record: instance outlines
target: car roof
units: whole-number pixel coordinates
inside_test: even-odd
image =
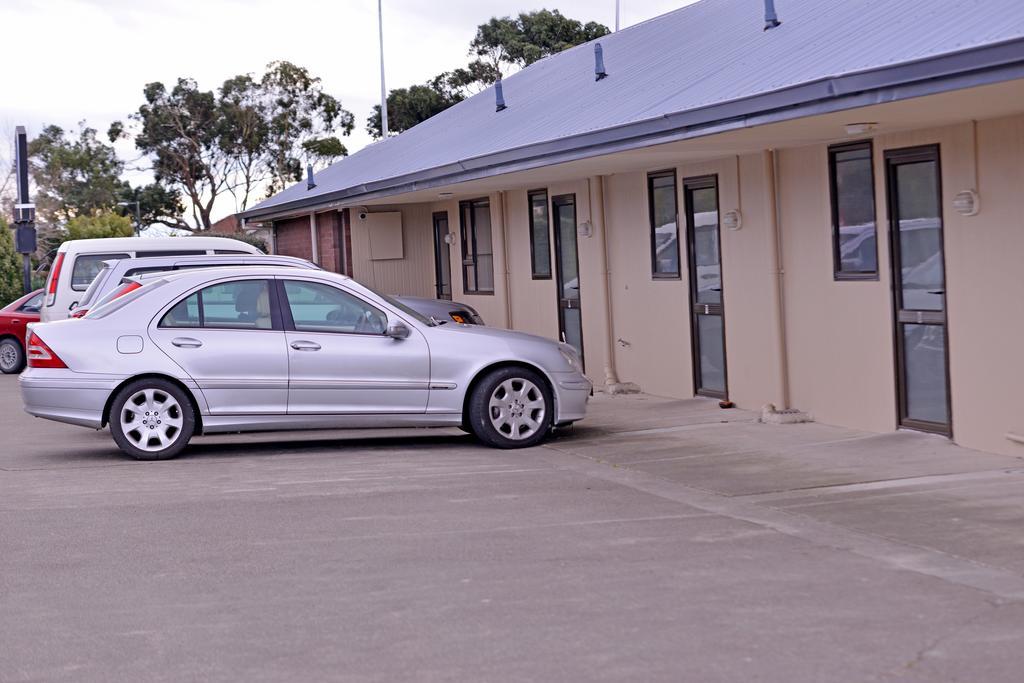
[[[97,238],[65,241],[59,248],[60,253],[69,251],[99,253],[115,251],[138,251],[142,249],[162,248],[205,249],[226,248],[244,249],[253,253],[263,253],[248,243],[229,237],[201,236],[190,236],[188,237],[135,237],[113,238]]]
[[[236,263],[243,263],[247,264],[266,259],[269,265],[278,264],[292,264],[314,270],[321,269],[308,260],[297,257],[281,255],[253,254],[206,254],[167,256],[146,256],[129,259],[110,259],[103,262],[113,267],[121,266],[124,270],[143,267],[182,264],[195,264],[200,265],[210,263],[213,267],[222,264],[226,266]]]
[[[150,274],[150,277],[159,277],[170,282],[174,282],[189,279],[210,279],[211,274],[215,272],[217,277],[245,276],[250,277],[294,277],[298,276],[309,277],[338,281],[351,281],[352,279],[348,276],[323,270],[305,269],[300,269],[284,266],[251,266],[240,266],[214,267]]]

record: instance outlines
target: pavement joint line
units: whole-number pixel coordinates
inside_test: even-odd
[[[745,455],[766,451],[763,447],[754,448],[723,452],[705,453],[700,453],[688,455],[646,459],[646,460],[631,461],[630,464],[646,464],[662,462],[666,462],[703,457],[715,457]],[[783,446],[786,452],[797,452],[818,447],[839,444],[874,438],[878,434],[864,434],[846,438],[813,442],[792,446]]]
[[[713,516],[714,513],[702,512],[679,515],[666,515],[558,522],[542,524],[516,525],[482,528],[449,529],[429,531],[399,532],[384,532],[368,534],[336,535],[297,539],[288,539],[265,541],[254,541],[247,544],[255,546],[273,546],[326,541],[344,541],[407,537],[420,538],[428,536],[447,536],[469,534],[487,534],[524,531],[540,529],[570,528],[619,524],[646,523],[664,521],[680,521],[702,519]]]
[[[901,570],[909,571],[991,594],[1008,601],[1024,601],[1024,577],[1012,572],[986,565],[937,550],[847,528],[781,509],[762,506],[749,501],[701,490],[644,472],[572,455],[545,446],[548,452],[545,458],[557,469],[567,470],[620,485],[722,516],[760,526],[820,546],[849,552]]]
[[[831,484],[783,489],[747,494],[740,494],[732,497],[753,502],[770,502],[776,500],[784,500],[790,495],[821,492],[826,494],[868,491],[886,491],[890,489],[909,486],[924,485],[932,483],[983,481],[1024,474],[1024,469],[1010,468],[1000,468],[996,469],[967,472],[953,472],[887,479],[869,480],[839,484]],[[905,491],[897,495],[904,495],[918,493],[918,491]]]
[[[527,469],[501,470],[488,470],[444,472],[417,474],[404,474],[397,473],[389,475],[344,477],[338,478],[307,480],[295,480],[275,482],[277,486],[290,485],[300,485],[330,483],[356,483],[374,481],[430,478],[452,476],[463,476],[509,474],[532,473],[548,471],[547,468],[531,468]]]

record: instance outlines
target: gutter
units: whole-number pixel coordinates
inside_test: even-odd
[[[577,135],[495,152],[412,173],[261,208],[256,207],[240,214],[248,220],[268,220],[313,207],[335,206],[407,193],[630,150],[871,105],[887,103],[1024,78],[1024,37],[1008,41],[870,70],[826,78],[749,97]]]

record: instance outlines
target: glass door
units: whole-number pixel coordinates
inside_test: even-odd
[[[951,427],[943,235],[939,150],[937,145],[886,152],[886,159],[893,279],[897,383],[900,426],[951,435]]]
[[[583,340],[580,298],[579,264],[577,250],[577,229],[575,199],[575,195],[561,195],[553,198],[552,202],[555,233],[555,249],[560,330],[561,340],[574,346],[583,359]]]
[[[448,212],[433,213],[434,248],[435,252],[435,275],[436,299],[452,300],[450,256],[450,247],[447,241],[449,231]]]
[[[694,370],[695,393],[726,400],[728,392],[725,347],[724,312],[723,306],[717,176],[684,179],[684,196],[689,248],[690,297],[692,321],[691,329]]]

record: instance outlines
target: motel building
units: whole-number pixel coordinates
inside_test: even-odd
[[[1019,0],[779,0],[777,22],[753,0],[703,0],[543,60],[401,134],[372,145],[246,211],[247,224],[271,227],[276,252],[304,257],[388,293],[455,299],[477,308],[488,324],[563,339],[580,349],[595,389],[730,402],[741,408],[799,411],[820,422],[877,432],[907,429],[936,433],[973,449],[1024,456],[1024,3]]]

